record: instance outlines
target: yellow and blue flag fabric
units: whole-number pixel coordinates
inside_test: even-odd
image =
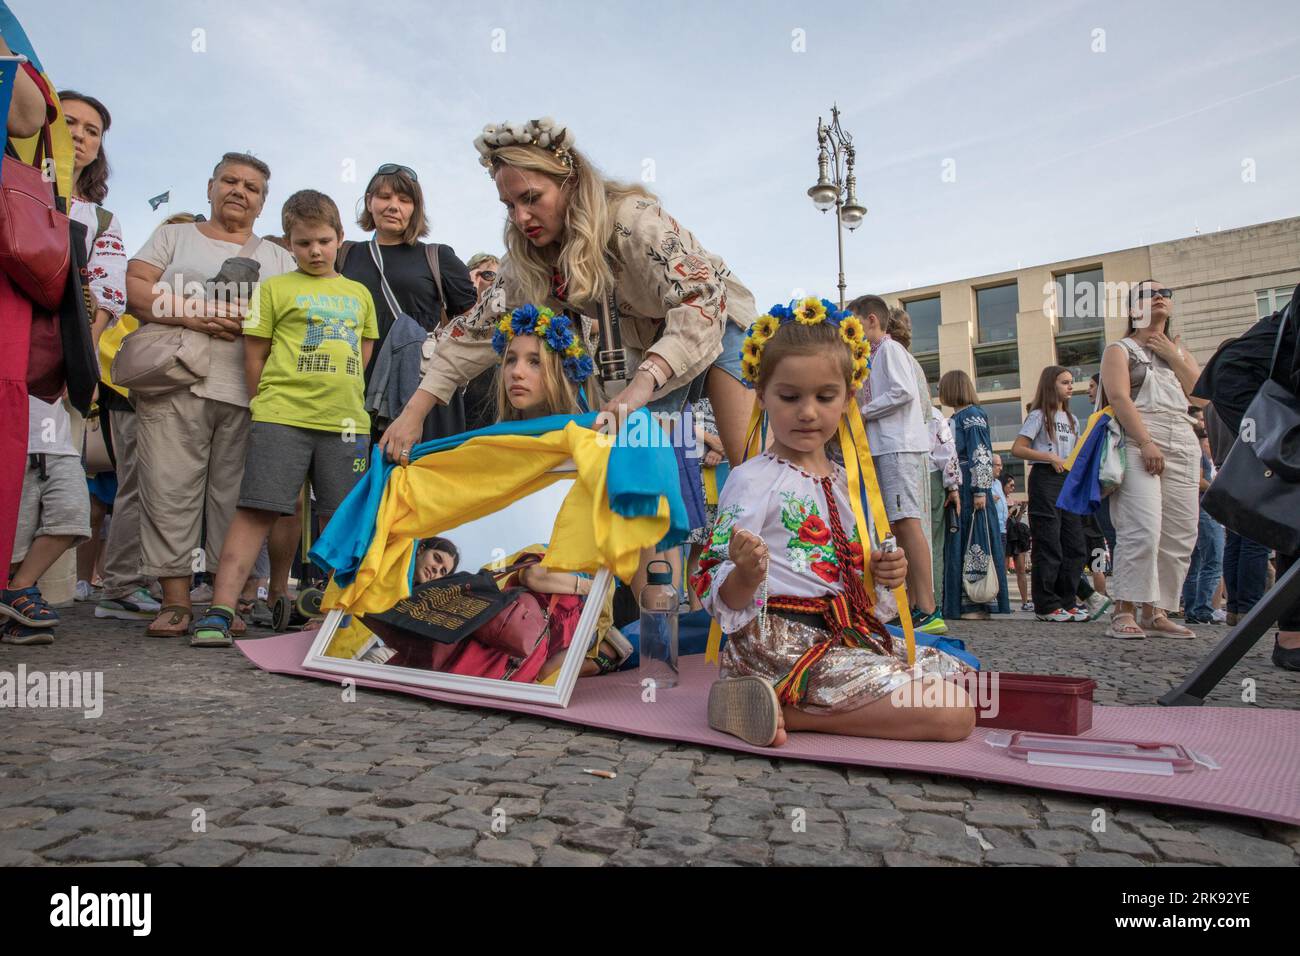
[[[1112,407],[1108,405],[1091,415],[1085,428],[1066,463],[1068,474],[1057,501],[1058,507],[1071,513],[1082,515],[1094,514],[1100,506],[1102,491],[1099,475],[1102,456],[1110,423],[1114,415]]]
[[[415,446],[409,465],[397,469],[374,448],[369,470],[342,504],[310,553],[314,561],[334,574],[324,604],[358,614],[382,612],[410,593],[410,572],[416,541],[488,515],[559,480],[575,479],[557,517],[543,563],[554,570],[592,573],[606,566],[625,582],[634,576],[645,548],[667,549],[681,543],[689,533],[673,449],[662,433],[645,440],[658,426],[644,409],[630,415],[616,439],[592,429],[597,414],[551,416],[530,421],[508,422]],[[577,475],[553,471],[571,459]]]
[[[55,185],[57,194],[64,199],[66,208],[71,195],[74,157],[74,145],[56,94],[57,86],[45,72],[35,51],[23,28],[4,0],[0,0],[0,31],[13,54],[26,56],[58,111],[51,123],[51,133],[55,171]],[[11,140],[22,162],[31,163],[35,157],[41,133],[28,138]]]

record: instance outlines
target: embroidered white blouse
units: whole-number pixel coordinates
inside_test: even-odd
[[[768,452],[733,469],[721,491],[717,516],[692,585],[705,608],[727,634],[737,632],[757,616],[757,598],[749,607],[733,609],[718,597],[718,589],[736,567],[727,556],[733,532],[739,528],[760,536],[768,545],[768,594],[802,597],[819,597],[842,591],[824,489],[821,479]],[[835,466],[833,485],[836,509],[850,544],[854,567],[861,573],[864,554],[847,493],[847,481],[843,467]],[[875,534],[869,512],[866,516],[873,547]]]

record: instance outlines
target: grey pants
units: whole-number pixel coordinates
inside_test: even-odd
[[[149,580],[141,573],[140,508],[137,438],[137,419],[134,412],[112,410],[110,414],[112,438],[118,484],[106,547],[103,577],[103,597],[107,600],[118,600],[147,585]]]
[[[946,494],[942,484],[942,472],[929,472],[929,509],[932,533],[932,570],[937,606],[942,607],[944,572],[945,534],[944,509]]]

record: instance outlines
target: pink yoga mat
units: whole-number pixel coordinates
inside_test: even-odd
[[[1168,777],[1032,766],[984,743],[984,729],[977,728],[969,739],[958,743],[903,742],[793,732],[784,748],[756,748],[710,729],[705,721],[707,692],[717,670],[700,655],[682,658],[678,687],[659,691],[655,704],[643,703],[635,671],[579,680],[569,707],[561,708],[499,700],[357,678],[357,685],[469,706],[514,711],[607,730],[782,758],[879,767],[985,780],[1083,794],[1154,802],[1232,813],[1300,825],[1300,713],[1275,709],[1094,706],[1093,729],[1083,736],[1177,743],[1214,757],[1223,769],[1214,771],[1202,768]],[[236,643],[249,660],[263,670],[336,682],[345,678],[304,669],[301,664],[316,632],[298,632]]]

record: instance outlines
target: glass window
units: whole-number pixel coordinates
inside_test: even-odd
[[[929,389],[930,398],[938,398],[939,384],[941,376],[940,361],[938,355],[928,355],[922,357],[918,357],[917,360],[925,374]]]
[[[986,414],[989,423],[992,442],[998,443],[1014,441],[1023,421],[1021,413],[1022,406],[1018,399],[1005,401],[980,403]]]
[[[1295,287],[1285,287],[1259,291],[1256,293],[1257,299],[1257,316],[1261,319],[1285,308],[1291,299]]]
[[[1069,405],[1069,411],[1078,419],[1080,430],[1086,427],[1087,421],[1093,410],[1093,403],[1089,401],[1087,391],[1072,396]]]
[[[1018,288],[1016,283],[976,291],[979,338],[980,343],[1013,341],[1017,338]]]
[[[907,302],[903,304],[912,322],[912,344],[911,351],[916,355],[939,351],[939,326],[941,322],[940,299],[937,295],[933,297]]]
[[[1056,344],[1058,364],[1068,369],[1076,382],[1084,381],[1100,370],[1101,357],[1105,346],[1104,332],[1080,337],[1058,338]]]
[[[1056,277],[1056,304],[1059,316],[1059,331],[1063,333],[1087,330],[1102,327],[1104,323],[1104,290],[1102,269],[1089,270],[1062,274]]]
[[[976,388],[978,392],[994,391],[1020,388],[1020,382],[1017,345],[993,348],[980,348],[975,353]]]

